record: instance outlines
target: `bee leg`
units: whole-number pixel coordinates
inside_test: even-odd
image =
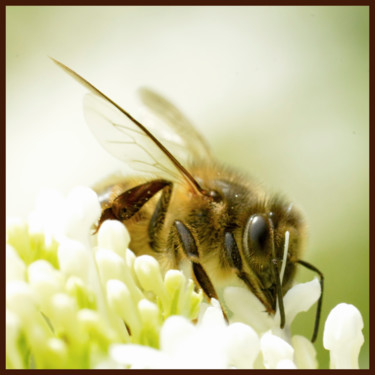
[[[135,214],[157,193],[165,187],[171,185],[171,182],[163,179],[159,179],[150,181],[130,189],[117,196],[113,201],[111,207],[104,210],[99,220],[97,230],[104,221],[108,219],[113,219],[123,221],[130,219]]]
[[[174,224],[177,231],[181,246],[185,254],[192,263],[192,267],[193,271],[196,281],[206,295],[209,299],[214,298],[219,301],[225,320],[228,322],[228,318],[224,309],[218,297],[214,287],[209,277],[204,269],[200,263],[199,258],[199,254],[196,242],[190,230],[180,221],[176,220]]]
[[[165,185],[162,191],[162,194],[157,204],[154,212],[149,223],[148,229],[148,233],[150,241],[150,245],[153,250],[157,252],[161,251],[158,248],[155,240],[158,236],[160,232],[163,227],[171,196],[172,190],[172,183],[168,183],[170,184]]]
[[[243,271],[243,266],[242,261],[239,250],[233,235],[231,232],[226,232],[224,242],[227,259],[231,268],[235,270],[236,274],[246,285],[251,291],[262,303],[266,308],[268,312],[273,311],[273,307],[269,303],[269,302],[262,297],[262,293],[267,294],[266,290],[261,291],[254,286],[250,279],[249,275]]]

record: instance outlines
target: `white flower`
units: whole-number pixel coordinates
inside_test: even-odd
[[[231,312],[229,325],[224,319],[219,302],[213,299],[210,304],[202,303],[202,292],[195,292],[194,283],[178,270],[168,270],[164,276],[156,259],[146,255],[137,257],[128,248],[130,237],[124,225],[117,221],[108,220],[103,223],[97,235],[93,236],[91,228],[101,214],[97,195],[90,189],[78,186],[65,199],[54,191],[44,191],[27,224],[17,220],[7,220],[6,271],[6,368],[235,368],[265,368],[270,369],[317,368],[315,348],[308,339],[298,335],[291,337],[290,325],[297,314],[310,308],[320,296],[320,285],[317,279],[292,287],[283,298],[286,320],[285,328],[280,330],[280,317],[278,312],[273,316],[268,315],[260,301],[246,288],[228,287],[223,290],[223,302]],[[330,314],[325,324],[324,345],[331,353],[331,368],[358,368],[358,354],[363,341],[363,321],[359,312],[353,305],[339,304]]]
[[[290,368],[295,368],[293,361],[294,350],[292,346],[278,336],[274,335],[269,331],[262,335],[261,340],[261,347],[264,360],[265,367],[268,369],[275,369],[280,367],[284,368],[287,366],[286,368]],[[291,367],[287,364],[291,364]]]
[[[320,283],[316,278],[311,281],[293,286],[286,294],[283,298],[286,321],[284,329],[280,329],[280,316],[278,310],[274,317],[266,313],[262,304],[254,294],[250,293],[247,289],[239,287],[228,287],[224,289],[224,299],[226,304],[233,314],[230,320],[247,323],[253,327],[261,337],[261,350],[263,354],[264,368],[294,368],[298,366],[300,368],[317,368],[317,363],[315,358],[316,353],[312,344],[306,339],[298,337],[291,337],[290,332],[290,327],[295,316],[301,312],[306,311],[316,302],[320,295]]]
[[[213,306],[209,306],[201,316],[197,325],[193,325],[189,320],[180,316],[171,316],[165,322],[160,333],[160,350],[152,349],[143,346],[127,344],[123,345],[113,345],[110,350],[111,357],[117,363],[125,367],[138,368],[163,368],[196,369],[252,368],[260,347],[258,335],[251,327],[242,323],[226,324],[219,305],[217,301],[213,300]]]
[[[228,287],[224,289],[224,299],[227,306],[234,313],[230,321],[240,321],[252,325],[258,333],[263,333],[269,330],[285,339],[290,339],[289,327],[297,314],[301,312],[306,311],[316,302],[320,295],[321,290],[319,280],[316,278],[311,281],[293,286],[286,294],[283,299],[286,321],[284,330],[280,330],[280,316],[278,310],[274,317],[266,313],[263,305],[256,296],[244,288],[238,287]]]
[[[128,248],[130,238],[125,226],[116,221],[106,221],[101,227],[97,236],[92,236],[91,226],[100,216],[100,206],[97,196],[91,189],[80,187],[73,190],[65,200],[58,194],[47,191],[38,200],[36,212],[31,213],[29,223],[24,223],[17,220],[7,220],[7,287],[6,294],[7,320],[6,324],[7,340],[6,362],[8,368],[86,368],[116,366],[109,360],[108,349],[110,344],[130,342],[155,347],[159,347],[159,334],[162,323],[172,314],[179,314],[191,320],[197,317],[203,293],[194,291],[192,280],[186,280],[180,271],[169,271],[163,278],[158,264],[153,258],[145,256],[137,258]]]

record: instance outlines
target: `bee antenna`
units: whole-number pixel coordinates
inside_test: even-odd
[[[280,273],[280,282],[281,286],[282,286],[284,274],[286,266],[286,262],[287,258],[289,243],[289,231],[286,231],[285,234],[284,250],[282,263]]]

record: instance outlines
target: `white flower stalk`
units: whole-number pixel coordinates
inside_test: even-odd
[[[239,287],[226,287],[223,292],[223,302],[229,310],[230,323],[225,322],[219,302],[213,299],[210,304],[202,303],[202,291],[196,292],[194,282],[178,270],[169,270],[163,275],[158,263],[153,257],[145,255],[137,257],[128,248],[130,240],[129,234],[121,222],[108,220],[102,224],[97,235],[92,235],[92,225],[99,219],[100,207],[97,196],[90,188],[78,187],[72,191],[66,199],[56,192],[44,191],[37,203],[37,210],[31,214],[28,224],[15,219],[7,221],[6,268],[6,368],[79,368],[219,368],[259,368],[274,369],[317,368],[315,348],[306,337],[290,335],[290,325],[297,314],[310,308],[320,296],[320,285],[317,279],[292,287],[284,297],[286,321],[285,328],[281,331],[279,312],[272,316],[264,312],[264,306],[248,289]],[[359,312],[353,305],[339,304],[330,314],[325,325],[324,345],[331,353],[331,368],[358,368],[358,354],[363,341],[363,321]]]

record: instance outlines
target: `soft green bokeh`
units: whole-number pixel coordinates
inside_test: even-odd
[[[369,8],[362,6],[315,7],[7,7],[7,215],[26,215],[32,208],[36,192],[45,186],[68,190],[78,184],[91,184],[120,164],[100,149],[84,124],[81,107],[82,90],[53,66],[46,56],[51,55],[76,69],[128,109],[137,87],[144,85],[154,88],[174,101],[194,122],[208,139],[219,159],[257,177],[273,190],[283,192],[303,208],[309,228],[308,246],[304,258],[322,270],[326,278],[322,325],[331,309],[339,302],[351,303],[359,308],[364,318],[365,343],[360,355],[360,368],[369,367],[369,160],[369,96]],[[312,330],[314,317],[311,311],[308,316],[312,325],[304,326],[305,316],[296,321],[295,330],[309,336]],[[328,367],[328,354],[322,354],[320,333],[317,345],[321,367]],[[310,272],[301,269],[299,279],[311,279]]]

